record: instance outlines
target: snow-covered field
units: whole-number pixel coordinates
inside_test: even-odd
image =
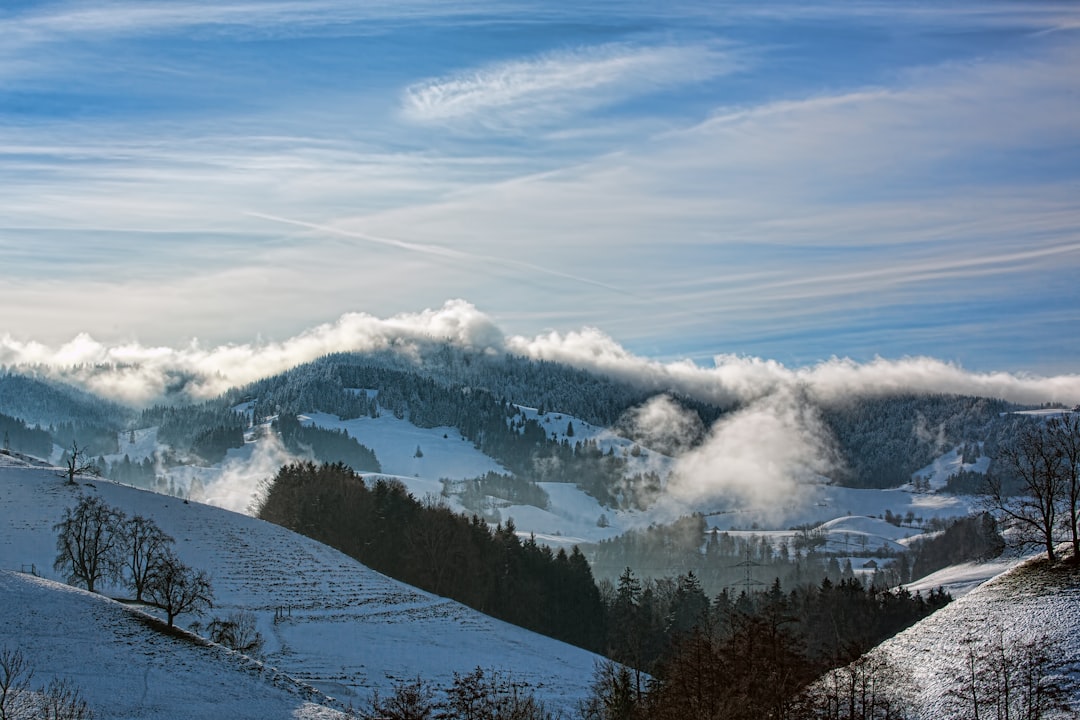
[[[240,608],[254,612],[266,641],[267,664],[346,703],[361,705],[373,690],[388,691],[395,681],[419,676],[446,686],[454,675],[479,667],[509,672],[514,680],[534,688],[540,698],[557,707],[571,708],[586,692],[597,657],[582,650],[484,616],[450,600],[431,595],[384,577],[334,550],[269,523],[224,510],[95,479],[71,488],[52,469],[31,468],[0,454],[0,521],[6,529],[0,537],[0,570],[35,569],[47,579],[59,579],[52,570],[55,542],[53,526],[82,493],[95,494],[130,515],[150,516],[176,540],[176,551],[187,564],[210,572],[215,590],[214,615],[223,617]],[[117,692],[134,693],[128,685],[142,685],[140,657],[137,649],[125,671],[98,674],[89,660],[80,683],[122,683]],[[36,632],[19,631],[18,644],[36,648]],[[52,650],[42,649],[47,664]],[[181,625],[196,618],[180,616]],[[48,628],[47,618],[35,626]]]

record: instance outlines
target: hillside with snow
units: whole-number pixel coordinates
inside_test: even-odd
[[[1071,711],[1045,712],[1040,718],[1075,718],[1080,710],[1080,568],[1064,561],[1052,566],[1038,556],[979,585],[964,596],[877,647],[868,657],[888,660],[895,672],[894,677],[914,707],[914,719],[935,720],[946,717],[975,717],[965,683],[971,684],[973,662],[979,682],[993,682],[996,669],[986,654],[1013,664],[1016,697],[1033,675],[1021,678],[1023,662],[1030,647],[1046,656],[1039,674],[1044,682],[1062,688]],[[940,584],[961,583],[975,568],[964,566],[943,571],[932,578]],[[990,701],[984,698],[983,717],[995,716]]]
[[[238,609],[253,612],[264,638],[267,665],[346,704],[361,705],[374,690],[388,691],[396,681],[422,677],[445,687],[456,673],[468,673],[477,667],[499,670],[532,690],[551,707],[571,708],[585,694],[597,657],[582,650],[493,619],[453,602],[398,583],[323,545],[263,521],[221,509],[95,479],[81,479],[77,486],[68,486],[54,469],[33,466],[0,454],[0,521],[7,530],[0,538],[0,570],[35,571],[46,579],[58,580],[52,566],[56,543],[52,527],[82,494],[93,494],[130,515],[140,514],[154,519],[176,542],[176,552],[186,564],[210,572],[216,598],[212,615],[223,617]],[[130,673],[97,673],[87,661],[78,684],[110,686],[114,674],[122,684],[117,691],[132,694]],[[41,619],[18,631],[19,644],[30,648],[47,641],[37,633],[51,634],[48,613],[40,612]],[[20,579],[6,581],[22,593],[57,592],[55,586]],[[143,663],[137,649],[129,662],[141,670]],[[185,626],[197,618],[181,615],[178,622]],[[9,624],[21,615],[9,609]],[[47,649],[43,665],[52,668]],[[84,602],[103,603],[98,597]]]
[[[347,717],[345,707],[305,684],[232,651],[183,633],[165,634],[154,617],[94,594],[22,573],[0,570],[0,647],[21,652],[33,674],[29,688],[38,689],[55,679],[70,681],[97,717],[127,720],[173,717],[214,720],[221,718],[324,720]]]

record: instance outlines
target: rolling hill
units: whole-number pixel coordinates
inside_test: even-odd
[[[128,513],[151,517],[176,540],[176,551],[187,564],[210,572],[215,593],[214,616],[225,616],[238,609],[255,613],[259,631],[266,637],[266,664],[346,704],[361,705],[374,690],[387,691],[398,681],[421,677],[443,686],[478,667],[507,673],[552,707],[570,708],[585,694],[597,657],[585,651],[493,619],[451,601],[411,588],[374,572],[338,552],[269,523],[213,507],[95,479],[70,486],[53,470],[0,454],[0,522],[8,529],[0,537],[0,568],[10,571],[34,570],[46,579],[59,579],[52,570],[55,542],[53,526],[82,493],[93,494]],[[70,666],[83,668],[74,679],[107,700],[112,692],[131,694],[132,676],[140,676],[147,664],[136,646],[122,671],[96,670],[92,660],[94,637],[79,640],[68,652],[86,654],[54,667],[52,644],[64,634],[50,630],[49,612],[36,610],[41,620],[27,624],[20,619],[28,606],[47,608],[51,601],[34,601],[31,596],[73,592],[53,584],[8,575],[4,605],[9,608],[4,630],[53,673]],[[93,612],[120,613],[123,609],[94,596],[78,600]],[[140,717],[139,701],[133,699],[129,717]],[[180,625],[196,619],[181,615]]]

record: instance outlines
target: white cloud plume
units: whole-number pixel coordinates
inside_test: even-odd
[[[190,497],[194,500],[241,513],[254,514],[262,500],[266,482],[275,476],[282,466],[301,460],[286,449],[271,432],[260,439],[247,459],[234,458],[227,459],[222,465],[219,473],[194,484]]]
[[[671,455],[680,455],[703,437],[706,429],[696,413],[685,410],[666,393],[655,396],[639,407],[633,409],[620,418],[620,424],[628,424],[632,436],[649,448]]]
[[[759,514],[779,513],[788,505],[799,505],[804,499],[804,489],[816,475],[823,474],[835,467],[828,435],[811,406],[801,399],[795,389],[789,387],[757,400],[717,422],[702,445],[679,457],[658,508],[676,516],[684,513],[686,508],[704,508],[711,502],[719,510],[754,510]]]

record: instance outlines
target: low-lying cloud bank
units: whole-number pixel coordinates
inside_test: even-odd
[[[664,363],[634,355],[596,328],[564,333],[552,332],[532,338],[505,335],[492,318],[465,301],[454,300],[437,309],[383,319],[355,312],[279,343],[229,345],[205,349],[195,342],[183,348],[146,347],[136,344],[106,346],[83,334],[58,349],[0,337],[0,364],[74,382],[111,399],[139,406],[173,398],[203,399],[334,352],[392,350],[419,360],[423,345],[443,341],[496,356],[506,353],[564,363],[619,379],[656,393],[653,399],[629,415],[641,436],[678,455],[658,510],[674,516],[707,506],[770,508],[778,502],[798,505],[810,481],[837,466],[828,432],[818,417],[815,402],[905,392],[951,393],[994,397],[1021,403],[1080,402],[1080,374],[1045,377],[1007,372],[975,373],[935,358],[917,357],[862,363],[836,358],[796,369],[771,360],[727,355],[717,357],[711,368],[684,361]],[[290,458],[280,447],[264,442],[247,462],[236,462],[203,489],[200,499],[237,510],[248,510],[260,483]],[[675,392],[734,409],[710,428],[702,428],[697,416],[682,409],[666,394]],[[702,440],[691,447],[686,438]]]
[[[862,363],[838,357],[805,367],[789,367],[772,360],[731,355],[716,356],[713,367],[702,367],[688,360],[664,363],[634,355],[598,329],[590,328],[564,333],[552,332],[531,338],[505,335],[492,318],[463,300],[450,300],[440,308],[381,319],[365,313],[347,313],[333,323],[321,325],[282,342],[201,347],[197,341],[181,348],[147,347],[135,343],[107,346],[84,334],[57,348],[0,336],[0,364],[15,369],[35,368],[37,372],[83,385],[87,389],[120,402],[140,407],[179,395],[201,400],[331,353],[394,349],[411,356],[424,343],[447,341],[473,350],[515,354],[569,364],[659,392],[674,391],[724,406],[742,406],[781,392],[798,390],[820,400],[908,392],[952,393],[996,397],[1019,403],[1080,402],[1080,374],[1042,376],[1004,372],[975,373],[948,362],[925,356]]]

